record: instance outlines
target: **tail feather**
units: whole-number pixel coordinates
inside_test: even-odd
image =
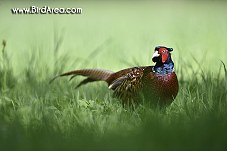
[[[88,77],[85,80],[81,81],[77,87],[76,88],[80,87],[81,85],[86,84],[90,82],[97,81],[105,81],[107,80],[109,76],[111,76],[114,72],[108,70],[98,69],[82,69],[80,70],[76,70],[67,72],[56,76],[51,80],[50,79],[50,83],[51,83],[56,79],[60,77],[67,76],[71,76],[70,80],[72,80],[74,77],[79,76],[83,76]]]
[[[87,78],[85,79],[78,84],[75,88],[76,89],[85,84],[87,84],[87,83],[96,81],[96,80],[89,78]]]

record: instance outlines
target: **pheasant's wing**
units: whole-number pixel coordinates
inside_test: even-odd
[[[115,80],[119,78],[122,80],[123,77],[127,77],[128,74],[131,74],[137,71],[138,71],[138,69],[144,70],[145,69],[149,67],[149,68],[152,66],[141,66],[139,67],[135,67],[124,69],[114,73],[107,78],[106,82],[107,82],[109,86],[115,81],[116,82]]]
[[[127,75],[120,77],[115,80],[109,85],[109,89],[115,90],[115,89],[123,83],[128,80],[128,75]]]
[[[152,66],[143,66],[139,67],[135,67],[122,70],[118,71],[119,72],[116,72],[110,76],[109,76],[107,80],[106,80],[109,85],[109,88],[114,90],[116,88],[122,84],[125,80],[129,80],[129,81],[133,79],[134,78],[140,78],[138,77],[142,78],[147,77],[152,70]]]
[[[114,90],[114,96],[115,96],[123,100],[128,101],[132,99],[136,96],[138,96],[138,92],[139,94],[143,84],[142,80],[146,73],[147,75],[148,71],[148,70],[152,69],[147,67],[135,67],[127,70],[127,73],[123,75],[112,81],[109,86],[110,89]],[[126,72],[126,70],[123,71]],[[119,74],[121,74],[120,72]]]

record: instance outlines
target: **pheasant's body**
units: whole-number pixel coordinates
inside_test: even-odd
[[[140,99],[145,99],[154,103],[169,104],[173,101],[176,96],[178,92],[178,81],[175,72],[173,72],[165,74],[160,74],[155,72],[154,70],[154,66],[147,66],[145,67],[136,67],[124,70],[111,74],[107,80],[109,87],[110,88],[114,90],[114,95],[121,99],[124,103],[130,103],[130,101],[132,101],[137,102],[142,100]]]
[[[171,103],[177,95],[179,86],[178,85],[178,80],[173,68],[173,64],[170,53],[166,59],[165,58],[165,63],[160,63],[158,57],[161,55],[153,56],[153,61],[158,63],[154,66],[149,66],[135,67],[126,69],[116,72],[109,71],[100,69],[87,69],[77,70],[65,73],[58,76],[57,77],[61,76],[65,76],[72,75],[71,79],[78,75],[86,76],[87,78],[80,83],[78,87],[89,82],[98,81],[104,81],[108,83],[109,88],[113,90],[115,96],[122,100],[122,104],[129,104],[133,102],[137,103],[141,101],[141,100],[145,100],[155,104],[167,105]],[[165,47],[155,47],[158,48],[167,48]]]

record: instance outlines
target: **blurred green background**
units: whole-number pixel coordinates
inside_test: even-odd
[[[89,59],[90,66],[117,70],[128,66],[119,61],[123,59],[128,60],[135,58],[145,64],[152,64],[151,57],[154,47],[158,45],[163,45],[175,48],[174,57],[177,66],[183,59],[187,62],[192,62],[190,55],[194,56],[210,69],[215,70],[220,59],[226,62],[225,54],[226,50],[226,46],[227,20],[225,19],[226,9],[226,1],[128,1],[68,1],[64,2],[44,1],[10,2],[2,1],[0,4],[0,39],[6,39],[8,43],[8,50],[14,61],[14,65],[17,69],[23,67],[26,63],[24,56],[30,53],[33,49],[38,47],[41,51],[45,52],[45,60],[50,64],[49,60],[53,54],[51,53],[54,48],[54,32],[58,32],[63,39],[61,49],[61,53],[67,54],[73,59],[78,58]],[[79,7],[83,9],[83,13],[79,15],[12,15],[10,9],[16,7],[22,8],[31,6],[32,5],[42,7],[46,5],[52,7]],[[104,43],[105,46],[95,58],[87,58],[92,51]],[[112,42],[105,43],[109,39]]]
[[[0,1],[0,41],[6,40],[6,47],[1,46],[0,73],[0,150],[60,150],[64,149],[93,150],[220,150],[226,150],[227,136],[226,129],[227,125],[227,74],[220,60],[227,64],[226,54],[227,24],[227,1],[191,1],[187,0],[161,1],[45,1]],[[68,83],[67,78],[60,79],[51,85],[48,84],[49,80],[58,73],[74,69],[85,68],[103,68],[115,71],[137,65],[153,65],[151,58],[154,46],[162,45],[174,48],[173,56],[180,85],[180,90],[175,102],[163,110],[157,107],[151,107],[142,104],[134,110],[123,108],[118,100],[111,97],[112,93],[103,82],[87,85],[75,91],[74,87],[81,78]],[[78,7],[83,9],[82,14],[68,15],[12,15],[11,8],[21,8],[28,7],[32,5],[42,7],[46,5],[52,7]]]

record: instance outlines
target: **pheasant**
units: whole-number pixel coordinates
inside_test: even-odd
[[[174,64],[171,57],[171,51],[173,51],[173,48],[168,48],[163,46],[155,47],[154,53],[151,60],[155,63],[155,66],[142,66],[129,68],[121,70],[117,72],[113,72],[108,70],[98,69],[83,69],[71,71],[61,74],[53,78],[50,82],[54,81],[56,78],[64,76],[71,76],[70,80],[79,75],[81,76],[85,76],[86,78],[78,84],[76,88],[80,87],[82,85],[86,84],[90,82],[99,81],[104,81],[108,84],[108,88],[114,91],[113,95],[122,100],[122,103],[125,104],[139,103],[143,100],[147,101],[153,104],[168,105],[172,103],[177,95],[179,87],[177,77],[174,71]]]

